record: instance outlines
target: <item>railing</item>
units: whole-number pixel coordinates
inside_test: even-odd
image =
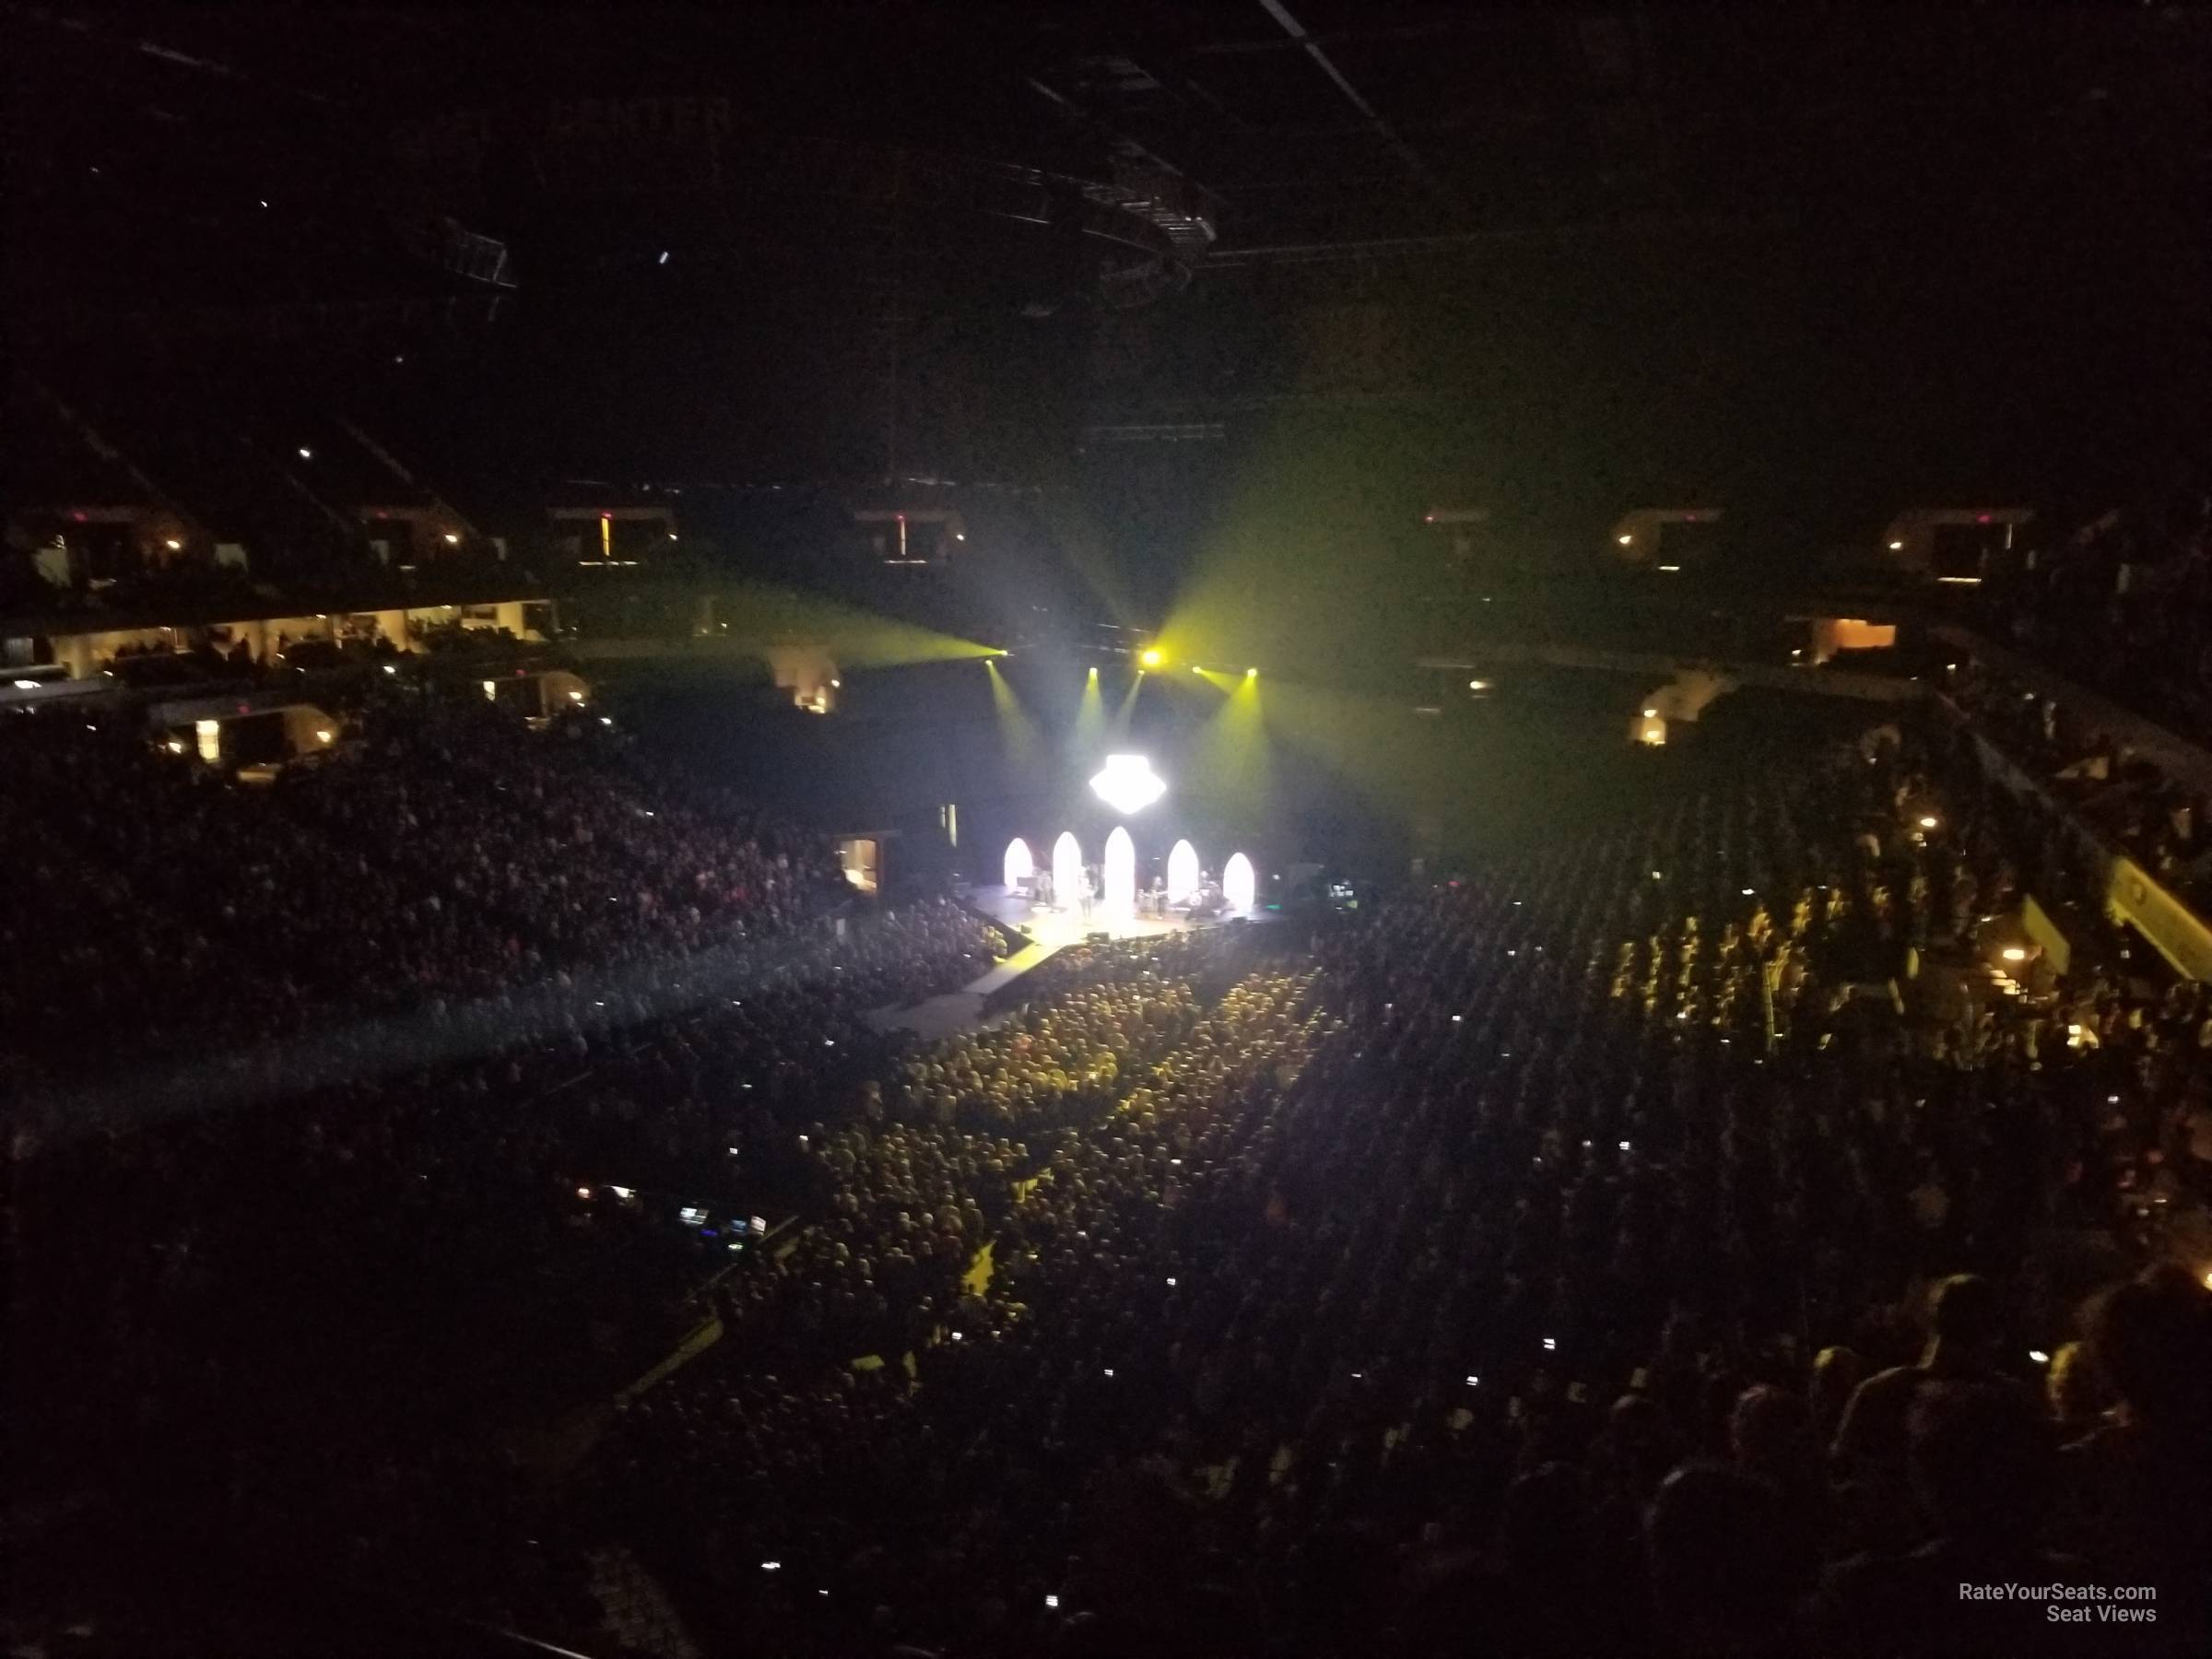
[[[1972,724],[1971,718],[1946,696],[1937,704],[1967,730],[1986,773],[2015,796],[2031,797],[2041,804],[2079,847],[2099,877],[2103,905],[2113,920],[2126,924],[2153,947],[2180,975],[2197,982],[2212,982],[2212,928],[2132,858],[2117,852],[2081,821],[2041,781],[2034,777]]]

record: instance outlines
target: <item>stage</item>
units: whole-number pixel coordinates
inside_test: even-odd
[[[1182,914],[1112,916],[1102,904],[1094,904],[1088,921],[1077,907],[1039,906],[1018,892],[1000,886],[972,888],[966,902],[992,919],[1021,931],[1035,942],[1056,949],[1085,942],[1092,934],[1104,934],[1114,939],[1153,936],[1216,924],[1221,917],[1195,923]]]
[[[1244,918],[1245,912],[1228,912],[1196,921],[1182,913],[1114,915],[1096,903],[1088,921],[1077,909],[1036,905],[1022,894],[1001,886],[971,888],[963,900],[969,909],[1028,938],[1013,954],[961,990],[904,1008],[877,1010],[865,1017],[878,1030],[900,1026],[934,1041],[982,1023],[988,1000],[1064,949],[1088,942],[1097,935],[1112,940],[1153,937],[1219,925],[1224,922]]]

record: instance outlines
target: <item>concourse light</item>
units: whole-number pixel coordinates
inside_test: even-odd
[[[1664,563],[1656,567],[1659,571],[1670,573],[1678,573],[1681,569],[1680,564]]]
[[[2028,953],[2025,948],[2018,947],[2008,947],[2002,951],[2003,959],[2011,962],[2020,962],[2027,959]]]
[[[449,546],[458,545],[461,539],[457,533],[448,532],[443,535],[442,540]]]
[[[1653,707],[1646,707],[1641,712],[1642,718],[1649,719],[1657,718],[1657,710]]]
[[[1933,830],[1938,827],[1938,818],[1933,815],[1923,815],[1918,821],[1921,828],[1924,830]]]
[[[164,545],[167,549],[172,551],[181,550],[183,545],[181,539],[173,537],[164,539]]]
[[[1488,689],[1489,683],[1485,679],[1471,679],[1468,683],[1469,691],[1480,692]]]
[[[1629,534],[1622,534],[1617,537],[1618,543],[1623,547],[1632,545],[1633,537]]]
[[[312,450],[306,446],[300,446],[297,453],[302,460],[312,459]]]
[[[1904,544],[1901,540],[1890,540],[1888,545],[1888,549],[1894,551],[1902,550]]]

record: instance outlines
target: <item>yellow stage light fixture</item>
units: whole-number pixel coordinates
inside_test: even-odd
[[[1139,665],[1147,668],[1159,667],[1165,660],[1164,653],[1157,648],[1147,648],[1139,653]]]

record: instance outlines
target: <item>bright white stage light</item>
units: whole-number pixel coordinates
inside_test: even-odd
[[[1118,827],[1110,835],[1104,846],[1103,902],[1107,914],[1125,920],[1135,914],[1135,858],[1134,842],[1125,828]]]
[[[1171,850],[1167,863],[1165,898],[1169,905],[1178,905],[1188,900],[1198,888],[1201,872],[1198,856],[1192,843],[1186,839],[1177,841]]]
[[[1123,816],[1131,816],[1159,800],[1168,788],[1164,781],[1152,771],[1147,759],[1140,755],[1110,755],[1102,771],[1089,781],[1091,789],[1099,797]]]
[[[1035,872],[1034,861],[1024,841],[1017,837],[1008,844],[1004,860],[1004,885],[1010,889],[1016,888],[1030,879]]]
[[[1256,888],[1256,879],[1253,864],[1245,854],[1239,853],[1231,855],[1225,866],[1222,880],[1223,897],[1228,909],[1233,912],[1249,912],[1253,906]]]
[[[1064,832],[1055,842],[1053,853],[1053,877],[1055,892],[1055,902],[1063,908],[1070,907],[1077,901],[1083,877],[1083,855],[1079,845],[1072,832]]]

